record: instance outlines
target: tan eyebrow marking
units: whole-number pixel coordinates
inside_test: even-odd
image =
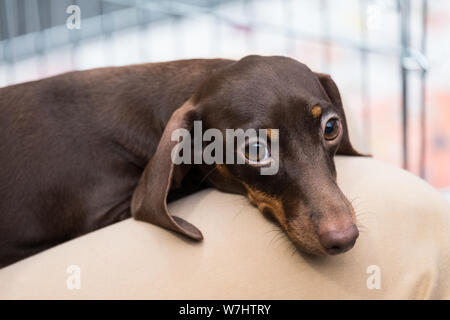
[[[311,112],[314,118],[318,118],[322,113],[322,109],[319,105],[315,105],[312,109]]]
[[[267,135],[270,139],[272,144],[279,140],[279,129],[274,129],[274,131],[270,128],[269,128],[265,130],[267,130]]]

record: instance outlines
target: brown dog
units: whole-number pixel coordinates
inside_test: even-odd
[[[286,57],[249,56],[237,61],[217,59],[189,60],[73,72],[50,78],[0,89],[0,267],[11,263],[65,241],[129,217],[157,224],[197,240],[202,239],[201,231],[182,219],[168,215],[166,202],[170,190],[179,189],[170,195],[178,197],[195,190],[203,179],[208,185],[224,191],[244,194],[265,214],[275,219],[298,248],[313,254],[335,254],[351,249],[358,235],[353,208],[336,184],[336,173],[333,158],[334,154],[359,155],[350,144],[343,108],[337,87],[329,76],[312,72],[305,65]],[[173,165],[170,156],[175,141],[171,141],[172,130],[179,128],[192,129],[193,120],[201,120],[204,128],[216,128],[222,131],[228,128],[279,128],[279,172],[274,175],[260,175],[257,166],[233,164]]]

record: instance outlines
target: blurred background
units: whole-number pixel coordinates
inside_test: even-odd
[[[135,0],[0,0],[0,87],[37,79],[73,70],[190,58],[224,57],[238,59],[248,54],[283,55],[292,57],[308,65],[312,70],[330,74],[339,86],[348,116],[354,124],[352,138],[361,151],[372,153],[374,157],[404,168],[422,177],[450,198],[450,1],[432,0]]]

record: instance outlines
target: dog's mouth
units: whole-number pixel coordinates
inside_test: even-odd
[[[352,213],[343,213],[339,219],[330,220],[324,218],[316,224],[312,222],[311,215],[305,214],[299,215],[292,219],[280,219],[281,214],[274,215],[273,211],[264,206],[257,206],[264,215],[280,225],[281,229],[283,229],[290,240],[298,250],[309,254],[322,256],[329,255],[337,255],[347,252],[353,248],[359,235],[359,231],[356,225],[355,215]]]
[[[310,254],[323,256],[326,255],[336,255],[344,253],[352,249],[354,246],[359,235],[359,231],[355,224],[351,224],[345,228],[333,228],[329,229],[323,228],[314,228],[311,222],[303,220],[307,219],[298,218],[288,222],[286,226],[282,226],[289,238],[299,250]],[[316,230],[327,230],[321,232]]]
[[[305,208],[298,210],[297,214],[291,218],[286,218],[285,206],[283,200],[260,191],[254,190],[244,183],[249,201],[258,208],[263,215],[279,225],[285,232],[290,240],[298,250],[309,254],[322,256],[327,255],[335,255],[345,253],[353,248],[359,235],[359,231],[356,225],[356,216],[353,208],[344,196],[343,201],[331,201],[324,206],[316,211],[312,211]]]

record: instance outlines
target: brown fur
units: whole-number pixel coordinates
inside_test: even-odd
[[[98,69],[70,73],[0,89],[0,267],[4,266],[63,242],[124,219],[130,216],[166,227],[196,239],[202,239],[200,231],[182,219],[170,216],[167,211],[166,197],[176,193],[180,196],[196,190],[202,180],[208,185],[229,192],[248,194],[263,208],[270,208],[288,233],[302,235],[299,247],[311,252],[318,252],[317,229],[324,228],[321,221],[340,221],[350,214],[344,197],[335,185],[334,153],[356,154],[349,141],[342,106],[337,88],[329,76],[312,73],[306,66],[290,58],[249,56],[238,61],[219,59],[198,59]],[[194,119],[202,120],[205,128],[280,128],[281,167],[278,175],[262,177],[251,167],[243,165],[210,166],[206,165],[175,166],[170,163],[170,131],[178,127],[190,128]],[[304,121],[303,115],[315,104],[320,104],[324,112],[334,112],[342,118],[344,133],[336,145],[323,148],[319,135],[319,122]],[[342,210],[329,215],[321,209],[326,207]],[[189,107],[181,108],[189,100]]]
[[[253,189],[245,183],[243,183],[247,191],[247,196],[250,202],[254,205],[263,213],[270,216],[271,214],[275,218],[278,223],[284,227],[286,227],[286,215],[285,215],[282,203],[280,200],[261,191]]]

